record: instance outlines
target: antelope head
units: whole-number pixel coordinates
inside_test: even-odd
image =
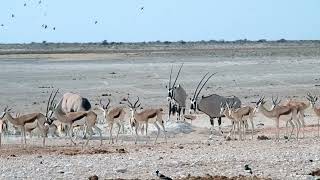
[[[174,96],[174,92],[173,92],[176,87],[175,85],[180,74],[181,70],[183,66],[183,62],[180,67],[177,75],[173,84],[171,84],[172,75],[173,67],[172,65],[170,73],[169,81],[168,85],[166,87],[168,90],[168,94],[167,99],[168,101],[172,100]]]
[[[189,113],[192,114],[190,113],[195,113],[197,109],[197,100],[200,93],[203,88],[211,77],[217,73],[215,73],[211,74],[202,85],[203,80],[204,80],[209,73],[206,73],[201,80],[197,86],[197,88],[196,88],[192,98],[190,98],[190,108]],[[201,84],[202,84],[200,90],[199,88]]]
[[[316,101],[317,103],[318,97],[311,95],[310,91],[307,95],[307,97],[306,97],[309,102],[311,103],[312,107],[316,107],[315,106]]]
[[[265,102],[264,99],[266,97],[260,97],[260,99],[256,102],[255,111],[256,112],[258,112],[260,106],[265,104],[266,100]]]
[[[108,101],[107,104],[103,104],[101,99],[100,98],[99,105],[100,103],[99,107],[103,112],[104,117],[106,118],[107,113],[109,105],[110,105],[110,100],[108,97]]]
[[[53,94],[54,90],[53,89],[49,97],[47,104],[46,113],[45,115],[46,119],[46,123],[50,125],[52,124],[55,119],[56,118],[52,118],[52,117],[54,113],[55,107],[56,109],[56,104],[54,102],[55,98],[59,91],[59,90],[58,88],[54,95]]]
[[[273,109],[280,104],[281,100],[278,100],[278,95],[276,99],[273,98],[273,96],[271,97],[272,101],[272,105],[271,109]]]
[[[129,94],[127,99],[126,103],[127,101],[126,105],[128,106],[131,113],[130,123],[131,127],[134,127],[136,122],[134,121],[136,121],[134,117],[134,114],[136,113],[137,107],[138,109],[141,105],[141,103],[138,104],[139,100],[139,98],[137,95],[137,99],[135,103],[131,103],[130,99],[129,98]]]
[[[3,111],[0,117],[1,120],[5,115],[11,111],[11,108],[8,108],[8,106],[6,106]]]

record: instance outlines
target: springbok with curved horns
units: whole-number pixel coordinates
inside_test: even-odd
[[[43,138],[43,142],[42,143],[44,147],[45,145],[45,139],[47,136],[47,135],[49,128],[49,122],[47,122],[46,117],[41,113],[33,113],[22,115],[18,117],[14,118],[10,113],[11,109],[7,108],[9,107],[7,105],[6,107],[3,111],[3,115],[2,115],[4,118],[15,126],[19,127],[21,131],[22,141],[26,146],[26,125],[32,123],[36,124],[36,125],[41,132]]]
[[[309,93],[308,92],[308,96],[307,98],[311,104],[312,106],[312,108],[315,113],[317,117],[318,123],[317,121],[318,125],[317,123],[318,131],[317,135],[319,138],[320,134],[319,136],[320,132],[320,108],[318,108],[316,107],[316,103],[318,99],[318,97],[314,96],[313,96]]]
[[[85,111],[89,111],[91,108],[92,107],[88,99],[83,97],[78,94],[70,92],[66,92],[68,93],[63,94],[61,101],[62,101],[61,110],[65,113],[74,112]],[[78,122],[75,125],[80,127],[80,129],[85,129],[83,123],[80,122],[86,122],[83,120]],[[61,131],[63,131],[66,133],[68,132],[68,128],[67,126],[65,127],[60,127]],[[59,126],[63,126],[62,122]],[[85,138],[85,134],[84,132],[84,136]]]
[[[182,112],[182,117],[185,113],[187,94],[185,90],[180,84],[176,86],[175,87],[178,78],[180,74],[181,70],[183,66],[183,62],[180,67],[174,82],[173,85],[171,81],[172,77],[173,65],[171,68],[169,80],[169,84],[165,87],[168,89],[168,94],[167,99],[169,102],[169,117],[168,119],[170,120],[171,113],[173,115],[175,115],[176,112],[177,114],[177,120],[180,120],[181,116],[181,110]]]
[[[110,99],[108,99],[108,104],[103,104],[101,99],[100,101],[100,107],[99,107],[103,112],[103,116],[106,122],[108,127],[109,127],[110,139],[109,143],[114,143],[113,141],[112,134],[113,126],[115,123],[118,127],[118,129],[116,137],[116,141],[117,143],[119,133],[122,127],[123,130],[124,126],[124,118],[126,113],[124,109],[124,107],[116,107],[109,109]]]
[[[72,144],[76,145],[76,144],[72,139],[73,124],[79,121],[83,118],[85,118],[84,123],[86,126],[86,134],[89,134],[89,138],[87,138],[86,144],[87,146],[89,141],[92,137],[93,132],[92,128],[99,132],[100,136],[100,145],[102,145],[102,137],[101,130],[96,126],[97,120],[97,114],[92,111],[88,111],[70,112],[66,113],[62,111],[62,107],[63,99],[59,101],[58,105],[54,105],[54,101],[59,89],[55,92],[55,94],[52,99],[53,90],[51,93],[48,101],[48,105],[47,109],[53,110],[53,112],[56,117],[56,119],[63,123],[67,124],[69,127],[69,136],[72,143]],[[50,116],[49,117],[47,113],[47,119],[51,121],[50,125],[54,119],[50,119]]]
[[[163,109],[161,108],[157,108],[145,109],[139,112],[137,112],[137,108],[139,108],[141,104],[140,102],[138,105],[139,99],[137,96],[137,100],[133,105],[130,101],[128,96],[127,102],[127,106],[130,108],[131,114],[130,122],[131,126],[135,127],[135,131],[136,135],[135,144],[137,143],[138,137],[138,130],[141,125],[145,125],[147,141],[146,143],[148,142],[149,138],[147,133],[148,129],[148,124],[151,123],[157,128],[158,132],[155,140],[154,142],[155,144],[157,140],[160,133],[160,129],[159,125],[160,125],[164,132],[165,140],[167,143],[166,133],[164,125],[164,122],[162,118],[163,113]]]
[[[257,112],[259,111],[265,116],[268,118],[275,120],[276,130],[277,128],[276,136],[276,140],[279,140],[280,129],[279,125],[280,121],[279,123],[281,117],[287,117],[286,119],[286,123],[288,122],[290,123],[292,127],[291,134],[292,134],[294,126],[294,122],[296,124],[297,128],[297,134],[296,138],[298,139],[299,135],[299,125],[298,114],[298,110],[296,107],[286,106],[276,106],[272,109],[271,110],[267,110],[264,106],[264,105],[266,101],[264,101],[264,97],[262,97],[256,102],[256,106]]]
[[[238,108],[241,107],[241,102],[239,98],[235,96],[226,97],[215,94],[213,94],[199,98],[201,91],[212,76],[214,76],[216,73],[211,74],[206,80],[203,84],[202,83],[205,78],[206,78],[209,73],[206,73],[201,80],[197,86],[195,90],[192,98],[190,98],[191,103],[190,108],[190,113],[194,113],[198,110],[204,113],[209,116],[211,125],[210,132],[211,132],[210,139],[211,139],[213,133],[214,127],[214,118],[218,118],[219,129],[221,133],[223,133],[221,130],[221,117],[223,117],[220,112],[221,110],[221,104],[224,104],[234,102],[234,108]],[[201,88],[199,90],[199,88],[201,84],[202,84]]]

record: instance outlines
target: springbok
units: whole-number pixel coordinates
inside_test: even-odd
[[[85,111],[89,111],[91,108],[92,107],[88,99],[83,97],[78,94],[72,93],[73,92],[68,92],[64,94],[63,95],[61,101],[62,101],[61,110],[65,113],[74,112]],[[63,126],[65,125],[61,124],[61,132],[67,133],[68,131],[68,126]],[[81,124],[78,124],[79,122],[77,122],[76,126],[83,126],[79,128],[81,129],[85,129],[84,125],[80,123]],[[80,122],[84,122],[86,121],[81,120]],[[87,133],[84,133],[84,137],[85,139],[85,134]]]
[[[3,117],[15,126],[19,127],[21,131],[21,135],[22,137],[21,139],[23,144],[23,141],[26,146],[26,125],[32,123],[36,124],[42,135],[43,139],[43,146],[45,146],[45,139],[47,136],[47,135],[49,128],[49,124],[46,120],[46,116],[45,116],[41,113],[33,113],[22,115],[18,117],[14,118],[10,113],[11,109],[8,109],[8,105],[3,111]]]
[[[171,82],[172,74],[173,66],[172,66],[169,79],[169,83],[166,87],[168,90],[168,94],[167,99],[169,102],[169,115],[168,120],[170,120],[171,113],[173,115],[175,115],[177,112],[177,120],[178,122],[181,118],[181,112],[182,110],[182,115],[184,119],[186,104],[187,94],[183,87],[179,84],[176,86],[175,87],[178,78],[180,74],[183,64],[181,64],[181,65],[178,72],[174,82],[171,86]]]
[[[267,110],[264,106],[264,105],[266,101],[264,101],[264,97],[262,97],[256,102],[256,106],[257,112],[259,111],[266,117],[272,119],[276,120],[275,121],[277,131],[276,134],[276,140],[279,140],[280,129],[279,125],[280,117],[287,116],[286,123],[288,122],[290,123],[292,127],[291,134],[292,134],[294,127],[294,122],[297,126],[297,138],[298,140],[299,132],[299,120],[297,119],[298,113],[298,112],[297,108],[289,106],[276,106],[272,109],[271,110]]]
[[[110,138],[109,143],[114,143],[113,140],[112,136],[113,124],[115,123],[118,127],[118,129],[116,137],[116,142],[118,141],[118,137],[120,130],[124,128],[124,118],[126,113],[125,112],[124,107],[115,107],[111,109],[109,108],[110,100],[109,98],[108,100],[108,104],[103,104],[101,99],[100,101],[100,107],[99,107],[103,112],[103,116],[105,120],[107,125],[110,129],[109,128]]]
[[[145,109],[140,112],[137,112],[137,108],[140,107],[141,103],[138,104],[139,100],[139,97],[137,97],[137,101],[133,104],[130,102],[129,97],[126,102],[128,102],[127,105],[130,109],[131,113],[130,123],[132,127],[135,127],[135,131],[136,135],[135,144],[137,144],[138,138],[138,130],[140,126],[145,125],[147,141],[146,143],[148,142],[149,138],[147,133],[148,129],[148,124],[151,123],[157,128],[158,132],[155,140],[154,142],[155,144],[157,140],[160,133],[160,129],[159,124],[162,128],[164,133],[165,138],[165,142],[167,142],[166,131],[165,132],[164,122],[162,118],[163,113],[163,109],[161,108],[157,108]]]
[[[47,110],[52,110],[57,120],[68,125],[70,127],[68,131],[69,131],[69,136],[72,143],[72,144],[76,145],[76,144],[72,139],[73,124],[78,122],[83,118],[85,118],[84,122],[83,122],[86,126],[86,134],[89,134],[89,138],[87,138],[85,145],[88,145],[89,140],[92,138],[92,134],[93,132],[92,128],[99,132],[100,136],[100,145],[102,145],[102,137],[101,130],[95,125],[97,121],[97,114],[92,111],[86,111],[70,112],[66,113],[62,111],[62,108],[63,100],[62,98],[56,106],[55,107],[54,102],[55,98],[59,90],[59,88],[55,93],[55,94],[52,98],[53,90],[51,93],[48,102]],[[51,120],[50,124],[52,123],[53,119],[50,118],[49,114],[46,115],[48,116],[46,116],[48,120]]]
[[[317,117],[318,123],[317,121],[318,131],[317,135],[319,138],[320,126],[320,108],[318,108],[316,107],[316,103],[318,99],[318,97],[314,96],[313,96],[309,93],[308,92],[308,96],[307,98],[311,104],[313,110]]]
[[[272,97],[272,105],[271,110],[278,106],[284,106],[293,107],[297,109],[297,113],[298,121],[293,123],[296,125],[291,124],[291,126],[293,125],[292,129],[293,128],[296,126],[300,128],[299,129],[302,127],[303,128],[305,127],[304,116],[304,110],[308,108],[306,103],[298,101],[289,100],[283,104],[279,104],[281,103],[281,100],[278,100],[278,96],[275,100],[273,96]],[[293,132],[292,130],[290,135],[288,135],[287,129],[288,131],[288,126],[290,122],[291,121],[286,121],[286,136],[291,137]],[[304,136],[304,130],[303,133],[303,138]]]
[[[241,102],[239,98],[235,96],[226,97],[215,94],[213,94],[199,98],[201,91],[211,77],[217,73],[215,73],[211,74],[202,85],[198,92],[198,89],[202,82],[206,77],[209,73],[208,73],[203,76],[203,77],[196,88],[192,98],[190,98],[191,103],[190,108],[190,114],[194,113],[198,110],[204,113],[209,116],[211,125],[210,131],[211,133],[209,140],[210,139],[213,133],[214,127],[214,119],[218,117],[218,123],[220,132],[223,133],[221,130],[221,119],[222,115],[220,113],[220,105],[227,103],[234,102],[234,108],[238,108],[241,107]]]
[[[231,103],[231,107],[227,102],[224,106],[222,103],[221,108],[221,113],[222,113],[229,119],[233,122],[240,123],[240,128],[242,128],[244,139],[246,139],[246,129],[248,126],[248,120],[250,121],[251,125],[251,139],[253,139],[254,129],[254,125],[253,120],[256,110],[256,109],[249,106],[246,106],[238,108],[234,108],[232,104]],[[232,130],[236,129],[233,127]],[[239,136],[240,138],[241,140],[241,136]],[[235,124],[232,125],[234,126]]]

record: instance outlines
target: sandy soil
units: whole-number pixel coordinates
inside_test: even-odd
[[[262,47],[258,46],[243,49],[228,47],[224,49],[202,48],[201,53],[197,50],[171,50],[167,53],[163,52],[141,53],[143,50],[114,54],[54,54],[4,55],[0,56],[0,109],[9,104],[15,112],[25,113],[33,111],[45,112],[45,103],[52,88],[60,88],[62,93],[70,91],[79,93],[89,98],[93,105],[103,98],[102,94],[111,93],[112,105],[116,105],[127,93],[140,96],[143,107],[162,107],[166,110],[166,86],[172,63],[177,70],[179,63],[184,62],[184,67],[178,82],[184,86],[190,98],[197,83],[206,72],[219,72],[209,82],[202,94],[216,93],[223,95],[236,95],[247,105],[252,105],[262,94],[269,98],[268,107],[272,95],[282,99],[291,98],[306,101],[304,97],[307,91],[317,94],[320,82],[318,67],[320,62],[320,47],[316,46],[278,47]],[[35,137],[27,140],[29,145],[25,148],[19,145],[20,139],[13,137],[6,137],[0,150],[1,162],[0,174],[2,179],[84,179],[94,175],[104,178],[139,178],[144,179],[157,178],[154,171],[158,170],[163,174],[175,178],[184,178],[191,174],[192,176],[219,175],[231,177],[241,175],[277,179],[312,179],[311,172],[320,168],[319,138],[315,138],[317,127],[313,127],[317,120],[310,107],[306,113],[306,122],[308,126],[305,130],[306,137],[298,141],[292,140],[288,141],[283,138],[278,142],[274,141],[273,121],[258,113],[255,118],[256,129],[253,140],[237,141],[227,141],[217,132],[212,140],[208,140],[209,134],[209,118],[200,113],[192,124],[186,123],[167,123],[169,137],[167,145],[161,135],[158,145],[147,144],[142,140],[135,146],[129,128],[116,145],[108,145],[108,134],[104,133],[104,145],[99,148],[97,136],[86,149],[81,143],[76,147],[71,147],[65,138],[49,138],[47,148],[40,147],[41,139]],[[223,128],[226,132],[230,127],[228,119],[223,119]],[[271,140],[257,140],[257,135],[267,135]],[[244,169],[245,164],[252,168],[252,175]],[[101,112],[95,108],[101,121]],[[154,128],[150,136],[155,137]],[[103,129],[105,124],[98,124]]]

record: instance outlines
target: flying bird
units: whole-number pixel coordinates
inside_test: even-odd
[[[14,18],[15,16],[16,15],[12,14],[11,17]]]
[[[41,0],[37,3],[40,4],[41,4]]]
[[[5,24],[1,24],[2,28],[4,25]]]
[[[142,12],[144,9],[143,5],[140,9]]]
[[[25,6],[28,4],[24,3],[24,7]]]
[[[97,22],[99,21],[95,21],[95,24],[99,23]]]
[[[53,31],[54,30],[57,28],[53,27]]]
[[[46,25],[44,27],[46,30],[48,26]]]

